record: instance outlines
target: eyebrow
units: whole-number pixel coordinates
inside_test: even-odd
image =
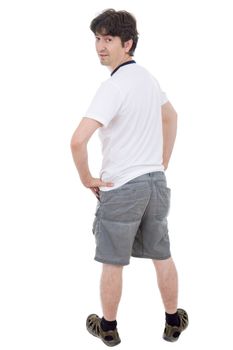
[[[95,37],[101,37],[99,36],[106,37],[113,37],[113,35],[109,34],[101,34],[97,33],[96,32]]]

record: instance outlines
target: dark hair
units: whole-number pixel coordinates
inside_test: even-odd
[[[126,11],[116,11],[113,9],[108,9],[103,12],[91,21],[90,27],[91,31],[95,34],[117,36],[121,38],[122,46],[127,41],[131,39],[133,40],[133,44],[129,52],[129,56],[133,56],[135,50],[137,45],[138,39],[138,34],[136,26],[136,20],[133,15]]]

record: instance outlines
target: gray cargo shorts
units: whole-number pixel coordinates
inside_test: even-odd
[[[152,172],[137,177],[118,188],[108,191],[100,191],[100,199],[97,204],[93,226],[93,232],[95,236],[96,244],[96,249],[95,260],[106,264],[123,265],[128,265],[131,256],[136,257],[162,260],[167,259],[171,256],[170,249],[170,245],[168,233],[167,220],[170,204],[170,190],[167,186],[166,178],[164,172]]]

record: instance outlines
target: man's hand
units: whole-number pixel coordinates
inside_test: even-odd
[[[85,187],[90,188],[93,193],[94,193],[98,200],[99,198],[100,200],[99,194],[100,188],[98,187],[111,187],[115,185],[111,182],[105,182],[98,178],[94,178],[92,177],[89,179],[84,183],[83,183]]]

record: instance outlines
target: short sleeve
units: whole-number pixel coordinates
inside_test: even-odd
[[[160,85],[157,79],[153,77],[155,83],[157,87],[158,94],[158,98],[161,106],[167,102],[168,102],[168,99],[166,93],[162,90]]]
[[[166,93],[161,90],[160,91],[160,100],[162,106],[164,104],[169,101],[168,100]]]
[[[96,120],[103,124],[106,127],[117,114],[121,106],[122,102],[122,96],[120,91],[118,87],[108,80],[101,84],[94,97],[86,113],[85,112],[85,117],[91,118]]]

